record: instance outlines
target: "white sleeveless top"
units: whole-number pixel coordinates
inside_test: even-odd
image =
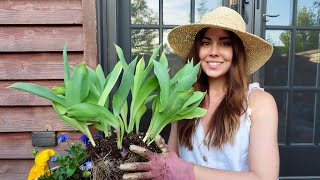
[[[243,171],[245,172],[248,171],[248,157],[249,139],[251,123],[250,114],[251,116],[251,109],[248,107],[245,113],[240,116],[240,126],[236,135],[235,140],[233,144],[227,143],[220,149],[212,148],[205,145],[205,135],[203,127],[200,120],[195,130],[195,135],[192,140],[193,144],[193,150],[189,151],[186,147],[179,144],[179,156],[186,161],[191,162],[195,164],[203,166],[222,170]],[[248,94],[252,92],[255,89],[264,90],[260,88],[258,83],[253,83],[249,85],[249,90]]]

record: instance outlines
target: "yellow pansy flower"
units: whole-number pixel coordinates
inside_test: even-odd
[[[27,180],[34,180],[34,179],[39,177],[43,175],[49,170],[48,161],[50,158],[50,157],[55,155],[55,151],[51,149],[47,149],[42,151],[36,156],[35,161],[35,163],[31,170],[30,169],[29,175]]]

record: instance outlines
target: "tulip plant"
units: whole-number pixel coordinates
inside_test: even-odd
[[[88,127],[93,126],[104,133],[106,137],[111,135],[111,127],[115,129],[117,136],[117,145],[120,150],[122,147],[122,140],[125,133],[132,133],[134,129],[139,133],[139,128],[140,120],[147,110],[146,103],[152,102],[152,117],[149,128],[144,139],[148,144],[152,142],[156,135],[160,133],[167,124],[184,119],[190,119],[203,116],[207,111],[198,106],[204,97],[205,92],[194,91],[192,86],[196,81],[199,68],[199,64],[193,67],[193,62],[188,62],[171,80],[168,71],[168,62],[166,57],[163,53],[157,62],[156,58],[159,53],[160,45],[155,49],[147,65],[143,57],[138,61],[136,57],[131,63],[127,64],[122,50],[119,46],[115,45],[119,60],[107,77],[106,77],[100,65],[94,70],[84,64],[73,67],[69,65],[67,55],[67,47],[66,44],[63,50],[64,68],[64,83],[51,89],[36,84],[19,82],[11,85],[10,87],[34,94],[50,100],[55,110],[62,120],[66,123],[85,134],[89,139],[93,146],[96,146]],[[115,89],[115,85],[121,80],[119,87]],[[116,90],[114,94],[111,98],[111,90]],[[131,101],[129,105],[128,98],[131,94]],[[154,69],[154,74],[150,73]]]
[[[199,107],[199,105],[204,97],[205,92],[196,91],[191,87],[197,80],[197,75],[199,70],[200,64],[194,66],[192,61],[187,63],[181,70],[177,72],[175,76],[171,80],[168,71],[168,63],[166,58],[163,53],[159,62],[154,61],[154,72],[157,78],[160,85],[160,88],[154,101],[152,107],[152,118],[144,140],[149,145],[154,139],[161,131],[165,126],[173,122],[184,119],[190,119],[203,116],[206,112],[206,110]]]

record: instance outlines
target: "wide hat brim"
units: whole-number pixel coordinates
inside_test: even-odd
[[[170,31],[168,35],[168,41],[170,46],[177,55],[184,59],[186,59],[193,45],[194,40],[196,35],[201,29],[206,28],[220,28],[226,30],[232,31],[234,33],[242,40],[245,50],[249,72],[251,74],[258,70],[262,66],[268,61],[271,56],[273,52],[273,45],[256,35],[240,30],[233,28],[231,28],[223,23],[216,23],[204,24],[198,23],[200,24],[192,24],[179,26]]]

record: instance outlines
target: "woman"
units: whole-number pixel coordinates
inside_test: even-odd
[[[130,146],[131,150],[148,158],[150,162],[144,163],[132,163],[120,165],[120,169],[127,171],[143,171],[124,174],[124,179],[235,179],[239,180],[244,179],[278,179],[279,157],[277,141],[277,133],[278,119],[276,103],[271,95],[260,88],[258,83],[249,84],[251,74],[261,67],[270,57],[273,51],[272,45],[255,35],[245,32],[245,23],[240,15],[235,11],[226,7],[220,7],[203,16],[199,24],[195,24],[180,26],[172,30],[168,36],[168,40],[173,50],[180,56],[187,59],[193,58],[196,63],[201,63],[201,71],[198,80],[195,85],[195,89],[208,92],[201,106],[207,109],[206,115],[200,119],[187,120],[172,124],[167,149],[162,138],[157,137],[156,143],[162,148],[163,154],[152,153],[138,146]]]

